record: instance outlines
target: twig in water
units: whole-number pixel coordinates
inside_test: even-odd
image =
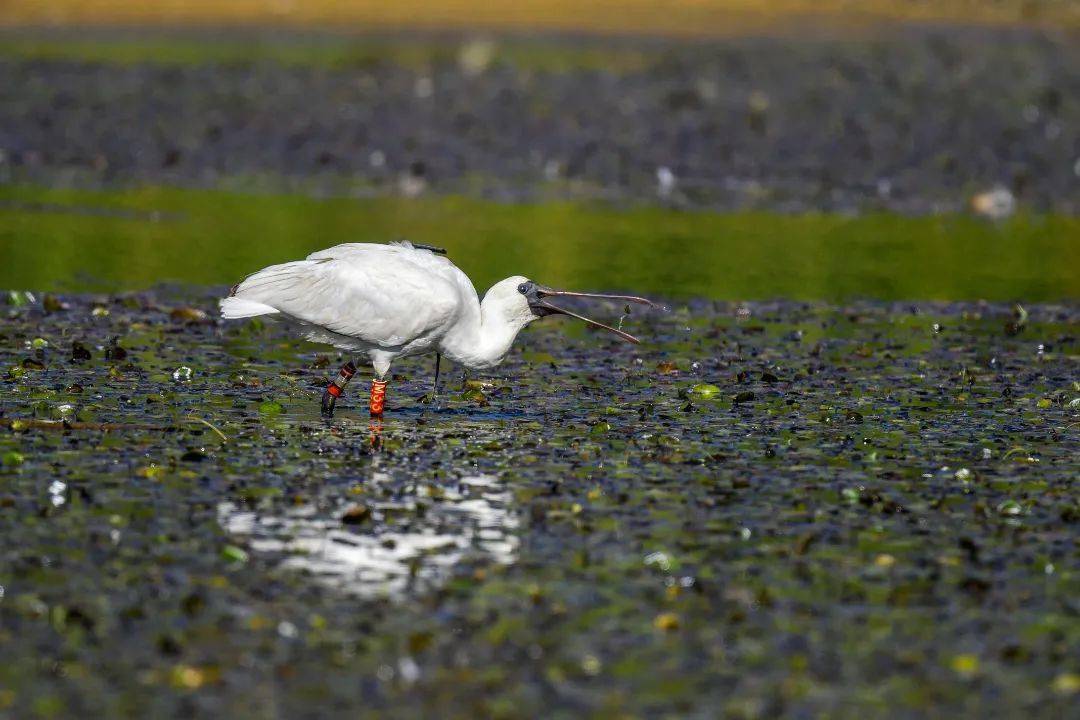
[[[207,427],[220,437],[223,442],[229,442],[228,437],[216,427],[207,420],[192,415],[188,415],[184,418],[191,422],[201,423]]]
[[[170,431],[176,428],[165,426],[161,426],[133,423],[100,423],[73,421],[57,421],[22,418],[11,418],[9,419],[0,419],[0,426],[8,428],[14,431],[33,429],[68,431],[73,430],[91,430],[104,431],[127,430],[158,431]]]

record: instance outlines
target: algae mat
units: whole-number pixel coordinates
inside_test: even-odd
[[[330,425],[317,417],[320,388],[338,360],[259,324],[220,325],[208,318],[216,292],[189,289],[107,295],[11,295],[0,320],[0,650],[0,717],[417,717],[678,717],[1065,716],[1080,689],[1076,487],[1080,396],[1076,305],[939,304],[674,303],[669,314],[626,318],[627,328],[649,339],[637,348],[559,321],[532,327],[498,373],[465,381],[449,372],[440,399],[430,403],[430,359],[400,363],[382,428],[353,413],[355,395]]]

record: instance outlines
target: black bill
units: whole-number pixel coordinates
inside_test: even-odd
[[[561,314],[578,319],[591,326],[609,331],[630,342],[637,344],[641,341],[632,335],[612,326],[602,323],[554,304],[547,298],[556,297],[574,297],[609,300],[646,305],[652,307],[660,307],[655,303],[643,297],[635,296],[579,292],[555,290],[529,282],[519,288],[527,298],[531,309],[538,317],[542,317],[553,314]]]

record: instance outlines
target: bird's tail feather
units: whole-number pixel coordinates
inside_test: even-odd
[[[304,294],[312,266],[316,266],[320,262],[306,261],[296,261],[267,267],[250,275],[232,289],[230,296],[221,300],[220,305],[223,318],[234,319],[281,313],[276,306],[281,298]]]
[[[219,303],[222,317],[226,319],[239,319],[279,313],[276,308],[262,303],[239,297],[225,297]]]

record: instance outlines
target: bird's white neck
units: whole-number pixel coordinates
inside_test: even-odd
[[[454,327],[440,342],[440,350],[448,359],[472,369],[484,369],[496,366],[501,362],[509,351],[517,335],[529,321],[509,321],[499,309],[485,298],[485,302],[477,301],[466,309],[467,316]]]

